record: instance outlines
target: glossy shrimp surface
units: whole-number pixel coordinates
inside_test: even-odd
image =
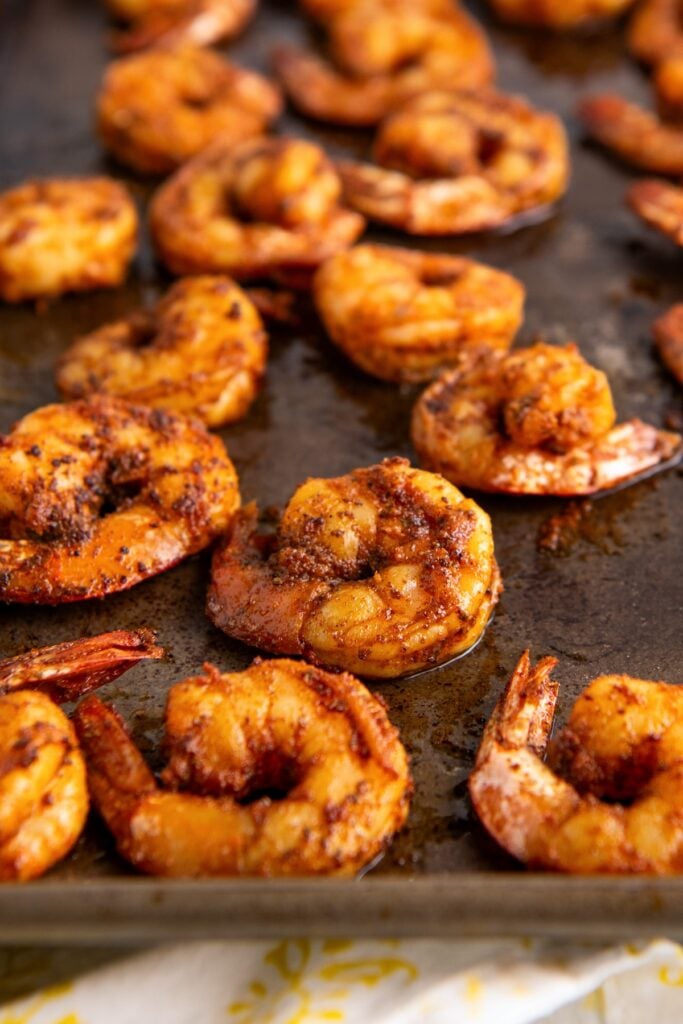
[[[412,440],[425,466],[464,487],[493,492],[570,495],[589,494],[615,486],[676,456],[681,450],[681,437],[634,420],[615,425],[616,416],[607,377],[584,361],[574,344],[559,348],[540,343],[509,354],[488,350],[463,360],[461,366],[445,373],[426,390],[413,409]]]
[[[104,395],[90,400],[42,407],[18,422],[9,435],[0,438],[0,600],[21,603],[54,604],[104,596],[128,588],[168,568],[208,545],[226,529],[240,502],[236,474],[220,439],[209,435],[199,422],[166,412],[140,407]]]
[[[324,258],[352,244],[364,229],[364,218],[340,205],[341,184],[333,167],[319,147],[305,140],[259,139],[233,147],[218,143],[185,165],[155,194],[151,209],[152,230],[160,256],[173,273],[226,273],[241,279],[275,276],[307,277]]]
[[[656,320],[653,326],[653,335],[656,347],[662,360],[681,385],[683,385],[683,304],[677,304]]]
[[[683,127],[663,122],[658,116],[614,94],[603,94],[584,99],[579,107],[579,115],[586,129],[592,137],[633,166],[660,174],[671,175],[683,174]]]
[[[485,344],[498,348],[508,348],[521,323],[524,303],[524,286],[510,275],[463,257],[363,244],[331,258],[318,270],[313,284],[316,307],[332,340],[363,370],[388,381],[417,381],[427,379],[449,364],[468,346]]]
[[[453,87],[477,87],[490,83],[494,75],[493,59],[484,34],[476,22],[464,11],[456,6],[437,12],[409,4],[395,8],[379,5],[364,5],[334,20],[330,28],[330,48],[335,59],[331,63],[307,51],[288,46],[278,48],[275,54],[275,68],[291,101],[306,115],[320,120],[356,126],[373,125],[406,99],[430,89]]]
[[[680,791],[683,780],[683,691],[680,687],[622,676],[603,676],[593,681],[576,702],[566,727],[548,749],[548,764],[544,760],[559,686],[550,677],[557,660],[545,657],[534,668],[524,653],[486,728],[469,785],[474,806],[485,828],[508,852],[531,867],[586,874],[601,872],[671,874],[683,872],[683,821],[680,810]]]
[[[186,42],[201,46],[206,46],[239,34],[253,15],[256,7],[256,0],[107,0],[113,15],[130,24],[129,30],[116,35],[114,39],[114,47],[122,53],[162,45],[173,45]]]
[[[337,162],[348,204],[369,218],[413,234],[444,235],[478,231],[497,227],[526,212],[541,210],[559,198],[568,186],[569,164],[566,134],[558,117],[537,111],[522,99],[487,90],[473,91],[436,91],[416,97],[387,118],[379,128],[373,151],[376,166],[347,160]]]
[[[634,4],[634,0],[557,0],[488,0],[499,17],[507,21],[518,24],[543,27],[559,30],[570,30],[585,25],[617,17]]]
[[[238,517],[230,535],[214,555],[207,608],[210,619],[230,636],[278,654],[298,654],[320,665],[354,671],[366,677],[398,677],[437,665],[471,648],[483,633],[501,591],[489,517],[441,477],[411,468],[405,459],[389,459],[378,465],[332,480],[308,480],[292,496],[273,535],[258,532],[256,507],[250,506]]]
[[[166,746],[171,756],[159,787],[115,711],[91,697],[78,707],[74,720],[88,764],[88,778],[93,801],[115,837],[120,853],[140,870],[163,876],[282,875],[351,875],[373,860],[405,822],[412,788],[406,754],[382,702],[349,674],[329,674],[303,663],[277,660],[256,663],[244,672],[223,674],[207,664],[205,675],[180,682],[170,690],[166,713]]]
[[[84,640],[73,641],[27,652],[0,662],[0,881],[23,881],[40,876],[69,852],[83,830],[89,806],[85,767],[71,723],[50,697],[69,701],[113,679],[143,659],[161,657],[164,651],[155,645],[155,635],[147,630],[132,632],[121,630]]]
[[[216,427],[239,419],[245,414],[256,394],[265,369],[267,340],[259,314],[247,295],[227,277],[185,278],[175,284],[151,312],[140,311],[122,321],[104,326],[74,343],[60,359],[56,374],[58,388],[67,399],[80,398],[97,392],[115,395],[139,404],[199,416],[208,426]]]
[[[187,44],[175,48],[155,49],[115,61],[107,68],[97,101],[98,129],[104,145],[123,163],[141,172],[161,174],[170,172],[220,137],[230,146],[263,133],[281,111],[280,91],[261,75],[230,63],[214,52]]]
[[[0,298],[7,302],[55,297],[65,292],[118,286],[124,279],[136,245],[137,215],[132,200],[123,186],[109,178],[51,179],[29,182],[0,194]]]
[[[650,227],[674,241],[678,246],[683,246],[683,188],[655,179],[644,179],[631,186],[627,193],[626,200],[629,207]]]

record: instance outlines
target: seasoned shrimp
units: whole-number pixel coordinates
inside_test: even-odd
[[[413,409],[412,440],[425,466],[461,486],[484,491],[529,494],[579,495],[593,493],[615,486],[680,454],[681,437],[634,420],[615,425],[616,416],[606,376],[585,362],[574,344],[560,348],[540,343],[529,348],[509,353],[486,350],[462,360],[461,366],[446,372],[425,391]]]
[[[412,788],[406,754],[382,702],[349,674],[329,674],[303,663],[277,660],[255,663],[244,672],[223,674],[208,664],[204,676],[181,681],[170,690],[166,712],[167,746],[171,757],[160,789],[115,711],[92,696],[76,710],[75,723],[88,765],[88,778],[93,801],[115,837],[120,853],[140,870],[162,876],[289,875],[351,875],[373,860],[405,822]]]
[[[250,20],[256,8],[256,0],[106,0],[114,15],[131,25],[130,30],[116,35],[114,39],[114,47],[121,52],[129,52],[152,46],[165,45],[187,42],[202,46],[206,46],[238,35]]]
[[[406,99],[430,89],[454,87],[479,87],[491,82],[494,75],[493,58],[482,30],[466,12],[457,7],[437,13],[409,5],[397,10],[374,5],[366,5],[332,21],[331,47],[335,60],[332,64],[304,50],[289,46],[278,48],[274,54],[275,68],[292,102],[307,116],[335,123],[360,126],[373,125]]]
[[[633,184],[627,192],[626,201],[630,208],[649,226],[670,238],[679,246],[683,246],[683,188],[655,179],[644,179]]]
[[[375,245],[360,245],[323,263],[314,280],[314,300],[331,339],[364,371],[389,381],[416,381],[428,379],[444,366],[451,365],[464,348],[475,344],[507,349],[522,322],[525,288],[512,276],[463,257],[414,251]]]
[[[652,327],[655,344],[662,360],[681,385],[683,385],[683,304],[677,304],[656,320]]]
[[[621,676],[604,676],[593,681],[576,702],[567,725],[548,752],[548,765],[543,760],[552,723],[558,687],[551,677],[557,659],[544,658],[533,668],[525,651],[486,728],[469,786],[475,809],[486,829],[509,853],[533,867],[583,874],[606,872],[668,874],[683,872],[683,821],[680,810],[680,792],[683,781],[683,691],[680,687]]]
[[[683,118],[683,54],[663,60],[656,67],[653,78],[658,101],[658,107],[663,118],[680,123]]]
[[[617,17],[634,4],[634,0],[557,0],[488,0],[498,16],[508,22],[525,25],[539,26],[559,30],[570,30],[595,22],[600,22]]]
[[[199,416],[208,426],[215,427],[237,420],[245,414],[256,394],[265,369],[267,341],[261,320],[253,304],[241,289],[226,277],[196,277],[177,282],[151,313],[140,311],[122,321],[107,325],[74,343],[59,360],[56,377],[58,388],[66,398],[79,398],[97,392],[115,395],[139,404]]]
[[[679,0],[641,0],[630,22],[628,40],[631,51],[636,58],[647,64],[657,64],[662,60],[676,56],[683,56],[683,11]]]
[[[370,218],[414,234],[436,235],[457,234],[488,229],[504,224],[520,214],[545,207],[561,197],[568,183],[569,165],[566,134],[560,120],[552,114],[538,112],[520,98],[489,91],[437,91],[417,96],[387,118],[381,125],[373,148],[377,166],[346,160],[337,163],[348,204]]]
[[[262,134],[279,114],[282,104],[279,90],[261,75],[230,63],[214,52],[187,44],[173,49],[156,49],[112,62],[106,71],[97,102],[98,129],[104,145],[123,163],[139,171],[158,174],[169,172],[219,138],[230,146]]]
[[[189,162],[161,187],[153,199],[151,210],[152,232],[161,257],[173,273],[228,273],[240,279],[270,276],[307,279],[314,268],[326,257],[352,244],[364,229],[364,218],[340,205],[341,184],[335,170],[319,147],[304,140],[258,139],[233,147],[218,143]]]
[[[69,852],[81,834],[89,810],[85,767],[71,723],[51,699],[70,700],[117,677],[142,659],[162,657],[164,651],[156,646],[154,634],[147,630],[132,632],[121,630],[84,640],[74,641],[32,651],[0,662],[0,881],[24,881],[41,875]]]
[[[0,566],[0,600],[21,603],[54,604],[104,596],[128,588],[168,568],[205,547],[227,528],[240,502],[236,474],[219,438],[209,435],[198,422],[158,410],[138,407],[104,395],[85,401],[42,407],[17,423],[10,434],[0,439]]]
[[[294,493],[273,535],[258,533],[256,506],[249,506],[236,518],[233,530],[214,555],[207,607],[209,618],[230,636],[279,654],[298,654],[317,664],[356,672],[367,677],[397,677],[438,665],[471,648],[481,637],[502,589],[494,553],[490,517],[440,477],[411,468],[407,460],[395,458],[332,480],[309,479]]]
[[[583,99],[579,108],[579,116],[587,130],[593,138],[635,167],[667,175],[683,174],[683,127],[663,123],[657,116],[615,94],[602,94]]]
[[[137,215],[131,198],[123,186],[108,177],[75,179],[53,179],[29,182],[0,194],[0,298],[7,302],[54,297],[68,291],[82,291],[119,285],[124,279],[135,248],[137,231]]]

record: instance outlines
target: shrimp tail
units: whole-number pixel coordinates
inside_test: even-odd
[[[517,748],[526,747],[539,757],[544,757],[553,721],[559,685],[551,676],[558,660],[552,657],[545,657],[532,667],[528,649],[521,656],[512,676],[487,725],[478,760],[485,755],[486,742],[494,740],[506,746]]]

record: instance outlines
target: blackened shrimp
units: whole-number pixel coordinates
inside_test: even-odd
[[[227,528],[240,502],[236,474],[220,439],[209,435],[197,421],[158,410],[138,407],[104,395],[90,400],[43,407],[18,422],[9,435],[0,439],[0,601],[52,605],[105,595],[126,589],[168,568],[205,547]]]
[[[206,46],[239,34],[251,18],[256,8],[256,0],[106,0],[113,14],[130,25],[129,30],[116,35],[114,39],[114,47],[121,52],[129,52],[153,46],[170,45],[187,42],[202,46]]]
[[[97,101],[97,117],[100,136],[105,146],[123,163],[141,172],[159,174],[170,172],[219,138],[232,145],[262,134],[281,111],[280,90],[261,75],[230,63],[214,52],[190,45],[168,49],[156,49],[115,61],[107,68]]]
[[[499,17],[511,23],[549,28],[556,30],[570,30],[590,24],[617,17],[634,4],[634,0],[560,0],[488,0]]]
[[[656,320],[653,326],[653,333],[655,344],[662,360],[681,385],[683,385],[683,304],[677,304]]]
[[[120,285],[125,276],[136,245],[137,215],[132,200],[123,186],[109,178],[51,179],[29,182],[0,194],[0,298],[7,302],[54,297],[68,291],[81,291]]]
[[[138,404],[199,416],[208,426],[215,427],[240,419],[247,411],[257,392],[265,369],[267,341],[260,317],[251,301],[239,287],[226,277],[196,277],[178,281],[151,312],[140,311],[122,321],[104,326],[75,342],[59,360],[56,377],[59,390],[67,399],[80,398],[98,392],[117,396]]]
[[[534,668],[524,653],[486,728],[469,785],[474,806],[485,828],[508,852],[531,867],[581,874],[620,873],[677,874],[683,872],[683,823],[680,810],[680,792],[683,781],[683,691],[681,687],[623,676],[603,676],[593,681],[576,702],[566,726],[548,750],[548,764],[544,762],[559,687],[551,676],[557,660],[545,657]]]
[[[370,218],[413,234],[448,235],[491,229],[510,221],[522,214],[542,209],[561,197],[568,183],[569,163],[566,134],[559,118],[536,110],[522,99],[489,90],[472,91],[436,91],[416,97],[387,118],[378,131],[373,154],[377,166],[346,160],[337,162],[347,203]]]
[[[615,425],[616,415],[606,375],[585,362],[574,344],[560,348],[540,343],[508,354],[489,350],[463,359],[460,367],[447,371],[424,392],[413,410],[412,439],[424,465],[460,486],[484,491],[535,494],[577,495],[594,493],[612,487],[674,458],[681,450],[681,437],[635,420]]]
[[[340,668],[369,677],[398,677],[437,665],[471,648],[483,634],[501,590],[489,517],[443,478],[411,468],[405,459],[391,459],[333,480],[308,479],[292,496],[274,534],[259,533],[256,506],[247,507],[214,557],[207,609],[212,621],[232,637],[279,654],[298,654],[322,666]]]
[[[677,186],[655,179],[644,179],[633,184],[627,192],[626,199],[628,206],[650,227],[671,239],[679,246],[683,246],[683,187]]]
[[[233,147],[217,143],[185,165],[158,190],[151,207],[152,232],[161,258],[173,273],[226,273],[241,279],[273,276],[307,282],[313,269],[325,258],[352,244],[364,229],[364,218],[340,205],[341,184],[335,170],[319,147],[305,140],[258,139]]]
[[[222,674],[207,664],[205,675],[180,682],[170,690],[166,712],[166,746],[171,756],[159,787],[116,712],[92,696],[80,705],[74,718],[87,761],[89,785],[95,805],[115,837],[120,853],[140,870],[162,876],[289,875],[351,875],[373,860],[405,822],[412,790],[406,753],[381,701],[349,674],[329,674],[303,663],[275,660],[255,663],[244,672]]]
[[[579,116],[591,136],[631,165],[642,169],[666,175],[683,175],[683,126],[665,123],[654,114],[616,94],[602,94],[583,99],[579,109]]]
[[[364,371],[389,381],[417,381],[431,378],[439,369],[452,364],[464,348],[474,345],[508,348],[522,321],[525,290],[519,281],[505,273],[463,257],[363,244],[331,258],[322,265],[313,281],[316,307],[332,340]]]

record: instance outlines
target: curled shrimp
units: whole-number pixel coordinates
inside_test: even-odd
[[[185,278],[175,284],[151,312],[139,311],[126,319],[103,327],[75,342],[59,360],[56,376],[58,389],[66,399],[80,398],[97,392],[118,396],[139,404],[199,416],[208,426],[215,427],[240,419],[247,411],[256,394],[265,369],[267,341],[261,320],[253,304],[241,289],[226,277]]]
[[[204,675],[181,682],[170,689],[166,712],[166,745],[171,757],[159,787],[116,712],[91,696],[76,709],[75,724],[88,764],[88,778],[93,801],[116,839],[119,852],[140,870],[163,876],[278,875],[351,875],[373,860],[405,822],[412,789],[405,750],[387,716],[384,704],[349,674],[330,674],[302,663],[276,660],[255,663],[244,672],[223,674],[208,664]]]
[[[275,68],[290,99],[301,112],[316,119],[347,125],[366,126],[375,124],[401,102],[428,89],[455,87],[476,87],[490,84],[494,75],[493,59],[484,34],[476,22],[458,6],[436,12],[409,5],[394,9],[380,5],[364,5],[331,23],[331,49],[335,60],[332,64],[307,51],[288,46],[278,48],[274,55]]]
[[[185,165],[157,191],[151,206],[151,229],[161,258],[173,273],[226,273],[241,279],[269,276],[307,279],[314,268],[326,257],[352,244],[364,229],[364,218],[340,205],[341,184],[335,170],[319,147],[305,140],[257,139],[232,147],[218,142]]]
[[[347,203],[369,218],[415,234],[440,235],[478,231],[497,227],[526,212],[542,208],[558,199],[566,189],[569,172],[567,140],[561,121],[552,114],[537,112],[521,98],[484,90],[480,91],[437,91],[417,96],[387,118],[379,128],[372,155],[379,166],[344,160],[337,163]]]
[[[134,406],[120,400],[100,395],[86,401],[46,406],[24,417],[0,443],[0,601],[23,603],[54,604],[104,596],[128,588],[172,566],[205,547],[226,529],[240,501],[236,475],[220,439],[208,434],[198,422],[163,411]]]
[[[424,465],[460,486],[484,491],[529,494],[577,495],[594,493],[615,486],[677,456],[681,450],[681,437],[633,419],[614,426],[616,417],[607,377],[584,361],[575,344],[560,348],[540,343],[529,348],[509,353],[486,350],[462,360],[461,366],[446,372],[424,391],[413,412],[412,439]]]
[[[109,178],[53,179],[29,182],[0,194],[0,298],[7,302],[54,297],[68,291],[79,291],[118,286],[124,279],[136,245],[137,215],[132,200],[123,186]]]
[[[683,781],[683,692],[680,687],[622,676],[603,676],[593,681],[576,702],[567,725],[548,750],[548,764],[544,762],[559,687],[550,677],[557,659],[545,657],[533,668],[525,651],[486,728],[469,783],[470,793],[477,813],[487,830],[509,853],[530,866],[587,875],[598,872],[668,874],[683,872],[683,828],[680,811],[680,792]]]
[[[214,555],[207,610],[213,622],[231,636],[274,653],[300,655],[317,664],[356,672],[367,677],[398,677],[438,665],[471,648],[482,635],[501,591],[489,516],[440,477],[411,468],[407,460],[394,458],[336,479],[306,481],[291,498],[273,535],[258,532],[256,506],[249,506],[237,517],[232,531]]]
[[[263,133],[281,111],[280,90],[261,75],[230,63],[214,52],[186,44],[172,49],[156,49],[124,58],[109,64],[97,100],[97,117],[100,136],[105,146],[121,162],[141,172],[159,174],[170,172],[220,137],[230,146]]]
[[[629,47],[634,56],[643,63],[656,65],[662,60],[676,56],[683,56],[683,14],[679,0],[643,0],[638,6],[630,22],[628,38]]]
[[[677,304],[656,320],[652,327],[655,344],[662,360],[681,385],[683,385],[683,304]]]
[[[121,52],[129,52],[153,46],[166,45],[188,42],[201,46],[206,46],[238,35],[253,15],[256,7],[256,0],[108,0],[108,5],[115,16],[130,24],[130,29],[114,36],[114,48]]]
[[[579,116],[590,135],[604,146],[611,150],[628,163],[639,168],[666,175],[683,174],[683,128],[665,123],[655,115],[615,94],[604,94],[586,98],[580,103]]]
[[[82,832],[89,806],[85,766],[72,725],[52,699],[67,702],[118,677],[141,660],[163,656],[151,630],[128,631],[120,630],[84,640],[74,641],[34,650],[0,662],[0,881],[25,881],[39,876],[68,854]]]
[[[683,247],[683,188],[655,179],[644,179],[633,184],[627,192],[626,199],[628,205],[647,225],[668,237],[678,245]]]
[[[445,366],[450,365],[466,347],[479,343],[507,349],[522,322],[525,289],[513,276],[463,257],[414,251],[375,245],[360,245],[323,263],[314,280],[314,300],[331,339],[364,371],[389,381],[416,381],[428,379]]]
[[[617,17],[634,4],[635,0],[563,0],[559,2],[555,0],[489,0],[490,4],[498,16],[508,22],[525,25],[538,26],[562,31],[574,29],[589,24]]]

